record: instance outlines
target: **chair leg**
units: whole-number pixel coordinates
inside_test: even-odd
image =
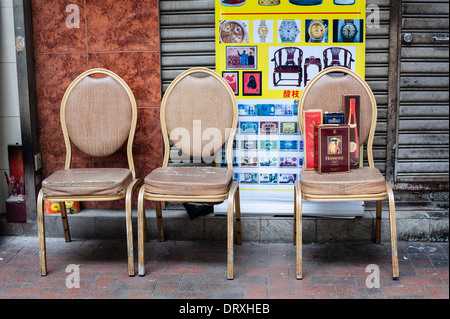
[[[60,207],[62,223],[64,232],[65,241],[67,242],[71,242],[71,238],[70,231],[67,214],[65,202],[63,201],[59,203]]]
[[[382,243],[381,242],[381,230],[382,212],[382,202],[381,200],[376,202],[376,227],[375,242],[378,244]]]
[[[158,226],[158,238],[160,242],[163,242],[164,240],[163,227],[163,220],[162,213],[161,202],[155,202],[156,206],[157,228]]]
[[[145,232],[146,226],[144,204],[144,200],[143,196],[145,191],[144,186],[142,186],[139,192],[138,197],[138,272],[140,276],[145,276],[145,264],[144,243]]]
[[[42,276],[46,276],[47,274],[46,252],[45,231],[45,224],[43,208],[43,192],[41,189],[38,194],[37,201],[37,219],[38,229],[39,249],[40,267],[40,271]]]
[[[232,280],[234,276],[233,272],[234,264],[233,240],[234,236],[234,225],[233,221],[234,217],[233,206],[233,197],[230,196],[228,200],[227,224],[227,279]]]
[[[128,267],[129,276],[135,276],[134,253],[133,241],[132,218],[132,196],[134,185],[129,187],[127,191],[125,204],[126,216],[126,222],[127,244]]]
[[[395,207],[395,203],[393,191],[391,187],[387,184],[388,195],[389,205],[389,219],[390,229],[391,247],[392,263],[393,279],[398,279],[399,277],[398,259],[397,240],[396,224]]]
[[[295,184],[294,186],[294,214],[293,233],[293,244],[296,245],[296,223],[297,207],[296,205],[297,201],[296,197],[297,189],[296,190],[297,186]]]
[[[296,197],[295,201],[296,219],[296,244],[297,272],[297,279],[302,279],[303,275],[302,274],[302,196],[300,183],[299,180],[296,184]]]
[[[234,277],[234,235],[234,200],[239,198],[239,194],[236,198],[236,193],[238,190],[238,186],[237,182],[233,182],[228,195],[227,219],[227,278],[231,281]],[[240,205],[239,208],[240,210]],[[240,211],[239,214],[240,216]]]
[[[235,207],[236,223],[237,237],[236,241],[237,245],[242,245],[242,229],[241,220],[240,201],[239,186],[237,186],[234,201],[235,199]]]
[[[143,210],[143,219],[144,235],[144,241],[147,242],[149,241],[149,237],[148,224],[147,222],[145,210]]]

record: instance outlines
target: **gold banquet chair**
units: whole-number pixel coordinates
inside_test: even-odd
[[[298,115],[302,136],[305,134],[303,112],[304,110],[321,108],[324,112],[338,112],[343,111],[342,100],[342,94],[361,94],[361,105],[360,138],[361,144],[366,144],[368,167],[353,168],[349,173],[320,174],[312,170],[305,170],[305,166],[302,167],[300,180],[295,183],[294,232],[294,241],[296,245],[297,265],[297,279],[302,279],[302,200],[319,202],[346,201],[376,201],[376,243],[380,243],[381,237],[381,226],[382,200],[388,199],[389,209],[390,235],[393,278],[399,278],[395,208],[395,203],[392,189],[380,172],[374,165],[372,149],[377,119],[377,106],[375,98],[369,86],[359,75],[345,67],[329,67],[316,75],[308,84],[302,94],[299,102]]]
[[[137,109],[134,96],[127,84],[117,74],[105,69],[91,69],[78,76],[67,89],[62,100],[60,112],[60,117],[66,150],[65,166],[63,170],[56,171],[44,180],[37,199],[37,209],[41,275],[47,275],[47,268],[45,234],[45,224],[43,208],[43,201],[59,202],[61,206],[61,214],[66,242],[70,242],[71,238],[65,205],[65,201],[108,201],[125,199],[126,223],[128,262],[128,270],[130,277],[135,275],[133,252],[133,238],[131,218],[132,208],[132,194],[140,185],[136,178],[132,152],[133,143],[137,119]],[[95,157],[106,157],[112,155],[123,146],[127,140],[126,148],[128,168],[109,168],[105,167],[71,168],[72,160],[72,145],[85,154]]]
[[[233,180],[232,151],[232,144],[236,130],[238,118],[238,111],[236,98],[228,83],[216,73],[206,68],[197,67],[185,71],[175,78],[165,93],[162,102],[160,115],[165,152],[162,167],[156,169],[146,176],[138,195],[138,265],[139,275],[145,275],[144,237],[146,236],[146,222],[144,206],[144,199],[155,202],[156,206],[158,233],[159,240],[163,241],[163,234],[161,202],[200,203],[218,203],[228,200],[227,237],[227,271],[228,279],[233,279],[233,257],[234,207],[236,211],[237,245],[242,243],[241,232],[239,194],[238,183]],[[184,155],[197,160],[211,156],[222,149],[223,145],[228,141],[226,149],[227,168],[204,166],[168,166],[170,151],[170,140]]]

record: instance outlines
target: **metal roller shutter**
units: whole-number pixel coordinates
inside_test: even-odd
[[[373,154],[376,167],[384,174],[386,170],[386,152],[387,128],[386,119],[387,115],[388,95],[389,43],[389,23],[390,13],[389,0],[366,0],[366,6],[375,6],[379,11],[379,26],[375,28],[366,28],[366,80],[373,91],[378,105],[378,119],[373,149]]]
[[[402,41],[400,55],[401,59],[400,70],[397,139],[396,169],[395,174],[396,182],[407,183],[433,182],[448,182],[449,178],[449,79],[449,1],[415,0],[417,1],[402,1],[402,16],[401,35]]]
[[[160,0],[160,7],[161,56],[162,79],[163,91],[164,92],[173,79],[183,71],[192,67],[196,67],[200,66],[215,69],[215,22],[214,18],[215,12],[214,0],[182,0],[172,1]]]
[[[182,0],[172,1],[160,0],[160,28],[162,89],[164,93],[172,81],[183,71],[193,67],[203,67],[215,69],[215,7],[214,0]],[[180,159],[181,153],[172,145],[169,166],[175,166],[180,165],[185,166],[190,164],[185,156],[182,156],[183,163],[179,164],[171,161],[175,157]],[[176,207],[181,205],[172,203],[171,206]]]

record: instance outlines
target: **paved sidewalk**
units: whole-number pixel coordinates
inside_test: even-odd
[[[389,243],[377,244],[370,242],[353,242],[322,244],[307,244],[303,246],[304,269],[304,280],[295,280],[295,246],[290,243],[245,243],[241,246],[235,246],[235,280],[226,280],[226,242],[178,241],[159,242],[152,240],[146,244],[146,276],[129,277],[127,271],[126,242],[117,240],[75,240],[66,244],[63,238],[47,238],[48,276],[42,277],[39,272],[38,239],[29,237],[0,237],[0,298],[30,298],[53,299],[66,298],[117,299],[140,298],[201,299],[282,299],[292,298],[309,299],[364,299],[368,298],[391,299],[449,299],[449,243],[413,242],[399,242],[399,258],[400,280],[392,281]],[[366,281],[370,274],[365,268],[372,264],[380,268],[380,288],[367,288]],[[68,265],[79,267],[80,288],[67,288],[66,281],[72,285],[75,272],[65,272]]]

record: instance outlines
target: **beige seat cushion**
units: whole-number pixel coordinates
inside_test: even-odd
[[[362,168],[352,170],[347,173],[319,174],[314,171],[301,170],[301,188],[303,193],[315,195],[335,195],[374,194],[386,192],[386,183],[384,178],[378,169],[369,167],[360,167]]]
[[[187,196],[204,195],[218,195],[227,193],[233,176],[233,171],[228,169],[211,167],[162,167],[151,172],[144,180],[146,192],[156,194]]]
[[[128,169],[122,168],[88,168],[84,169],[70,169],[57,171],[42,182],[42,187],[43,191],[46,196],[113,196],[125,194],[128,186],[133,180],[132,172]]]

